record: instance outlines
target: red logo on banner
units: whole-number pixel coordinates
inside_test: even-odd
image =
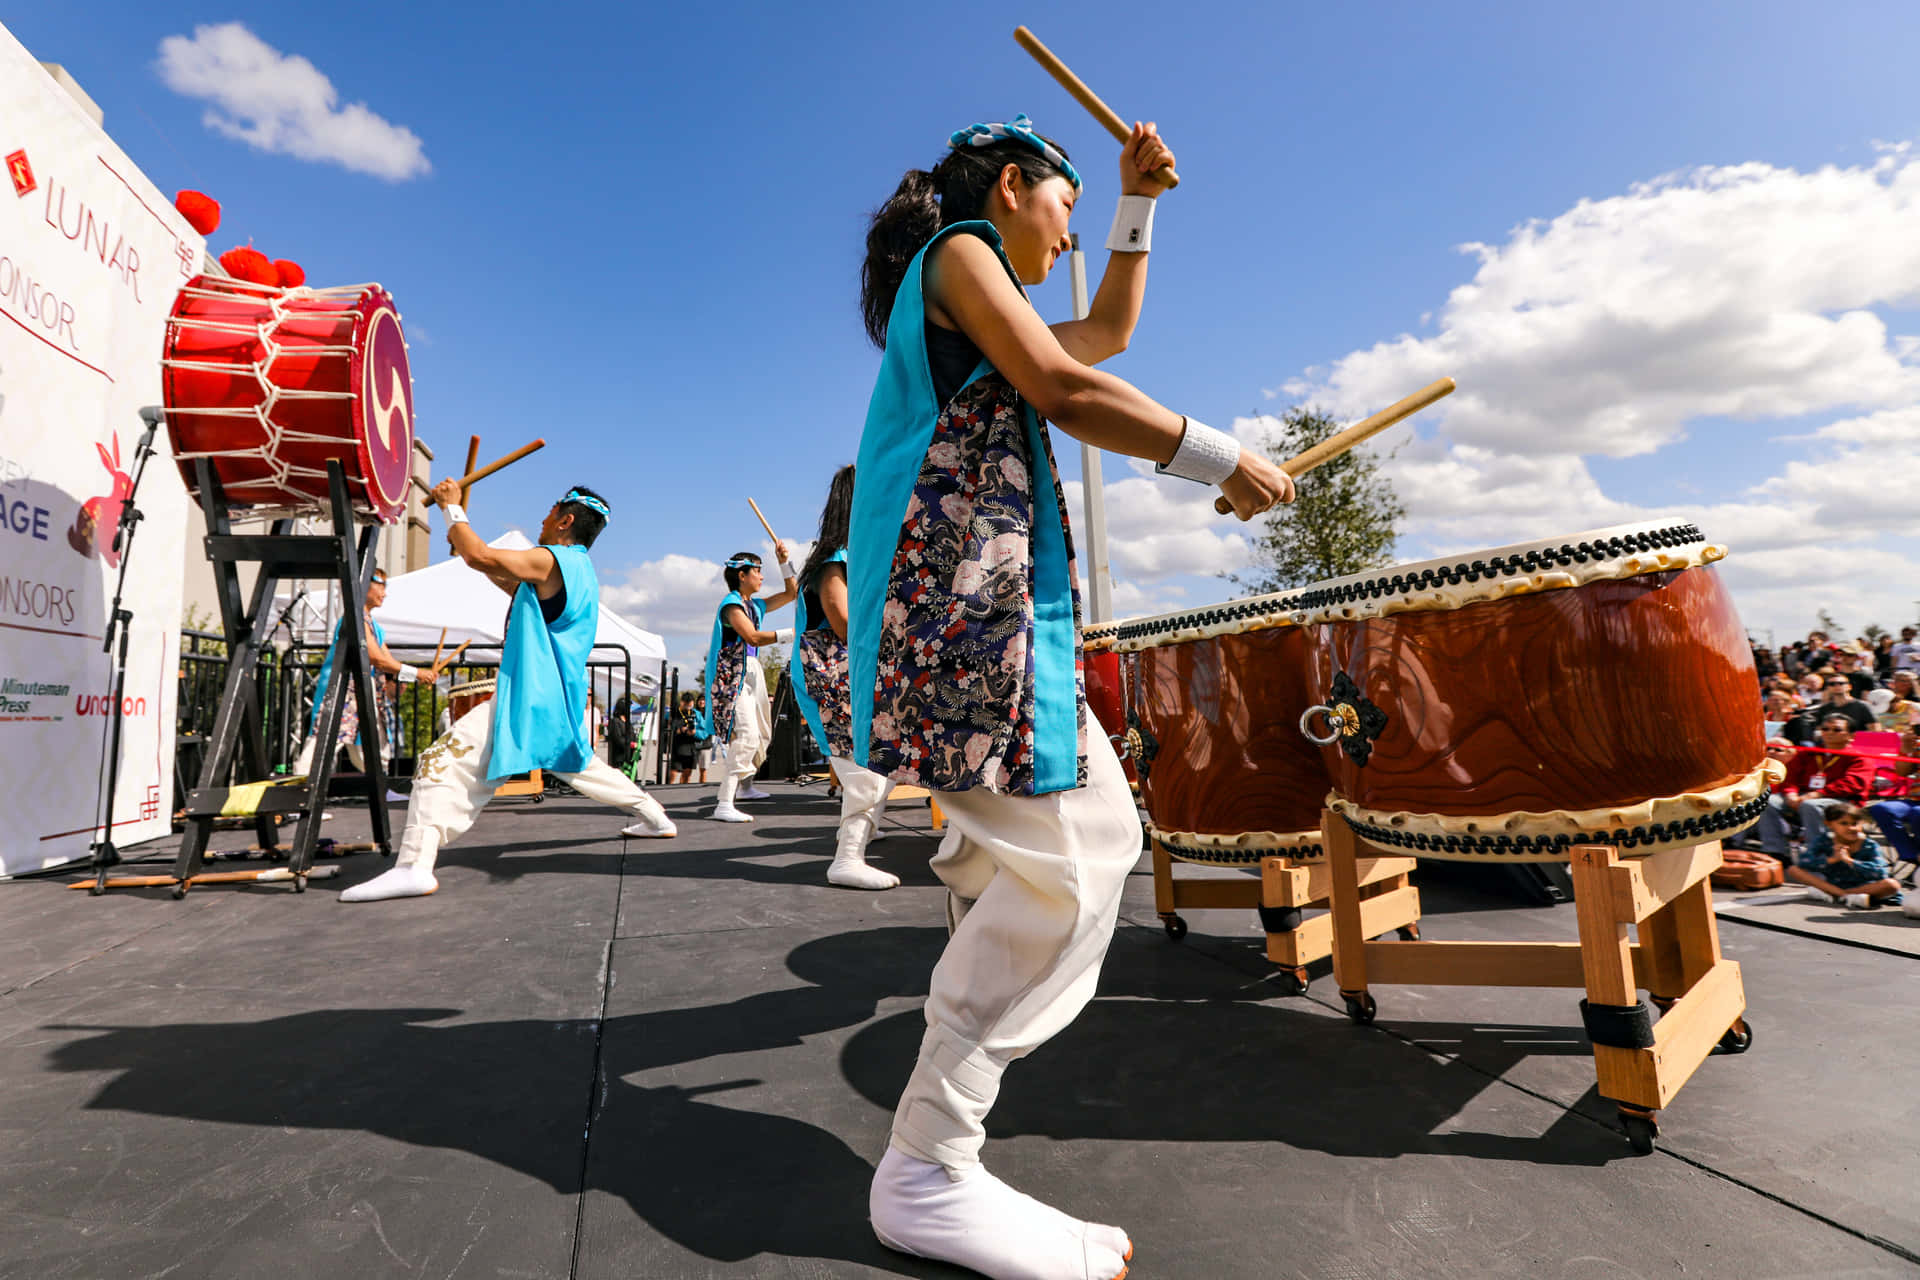
[[[36,189],[37,185],[24,149],[9,154],[4,159],[17,196],[23,197]]]

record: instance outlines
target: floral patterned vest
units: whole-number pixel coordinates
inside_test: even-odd
[[[1000,239],[989,222],[970,222],[945,228],[910,264],[889,319],[888,340],[858,456],[849,552],[849,698],[853,760],[896,780],[952,792],[982,787],[1001,794],[1034,795],[1073,789],[1085,782],[1085,699],[1079,640],[1080,609],[1066,508],[1049,440],[1036,415],[1007,380],[983,360],[964,387],[944,406],[935,402],[925,349],[922,269],[927,251],[951,233],[978,234],[1000,251]]]

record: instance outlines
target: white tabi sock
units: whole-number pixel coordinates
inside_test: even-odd
[[[396,866],[369,881],[349,888],[340,893],[339,900],[343,902],[365,902],[430,895],[437,890],[437,881],[430,869],[416,866]]]
[[[857,813],[843,821],[838,832],[836,854],[827,871],[827,881],[835,886],[878,891],[896,887],[900,882],[896,875],[868,865],[863,852],[876,824],[868,813]]]
[[[659,822],[643,812],[636,816],[636,821],[621,830],[621,834],[626,837],[641,838],[669,838],[677,835],[677,825],[663,815]]]
[[[879,1242],[899,1252],[956,1264],[997,1280],[1116,1280],[1126,1272],[1133,1248],[1120,1228],[1080,1221],[1011,1188],[978,1164],[957,1173],[889,1147],[878,1168],[870,1193],[870,1219]]]

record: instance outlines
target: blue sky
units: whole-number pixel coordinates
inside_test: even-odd
[[[1920,135],[1920,8],[1910,4],[1183,6],[910,6],[362,4],[200,6],[69,1],[0,5],[0,21],[40,58],[64,63],[105,111],[108,131],[162,189],[200,188],[226,207],[214,251],[242,242],[302,262],[315,285],[380,279],[397,297],[411,337],[420,432],[446,459],[478,431],[490,455],[538,434],[550,447],[477,491],[480,529],[527,528],[570,481],[602,487],[617,513],[595,553],[611,599],[687,657],[701,648],[719,560],[763,540],[743,499],[752,494],[787,537],[810,535],[831,469],[853,455],[876,360],[854,309],[864,218],[909,167],[930,165],[954,127],[1024,111],[1069,147],[1090,183],[1077,229],[1097,246],[1115,195],[1116,146],[1010,40],[1025,21],[1124,114],[1158,120],[1185,178],[1160,209],[1147,307],[1132,348],[1109,366],[1177,410],[1254,436],[1258,416],[1307,396],[1355,418],[1448,371],[1463,389],[1391,464],[1410,509],[1403,558],[1549,536],[1655,514],[1689,513],[1734,548],[1726,569],[1750,626],[1800,632],[1827,606],[1849,627],[1911,620],[1920,591],[1912,502],[1851,501],[1920,464],[1920,367],[1911,345],[1920,293],[1913,231],[1920,167],[1900,146]],[[1121,613],[1225,598],[1243,543],[1179,482],[1144,479],[1108,461]],[[211,60],[194,88],[162,70],[162,41],[228,22],[315,71],[377,122],[328,120],[304,158],[232,136],[298,106],[313,80]],[[1034,295],[1049,319],[1068,314],[1065,271]],[[1070,476],[1078,450],[1055,437]]]

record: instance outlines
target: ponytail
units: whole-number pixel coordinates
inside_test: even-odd
[[[1067,178],[1065,173],[1026,144],[1011,140],[985,146],[952,149],[930,170],[909,170],[893,194],[871,217],[861,278],[861,311],[866,332],[875,345],[885,348],[888,324],[895,298],[912,260],[943,227],[979,217],[1006,164],[1016,165],[1027,187],[1053,177]],[[1065,157],[1065,150],[1049,137],[1046,141]]]
[[[940,231],[942,208],[932,171],[909,169],[891,197],[871,217],[866,239],[866,252],[861,281],[861,306],[866,332],[876,346],[885,347],[888,320],[897,293],[913,257]]]

